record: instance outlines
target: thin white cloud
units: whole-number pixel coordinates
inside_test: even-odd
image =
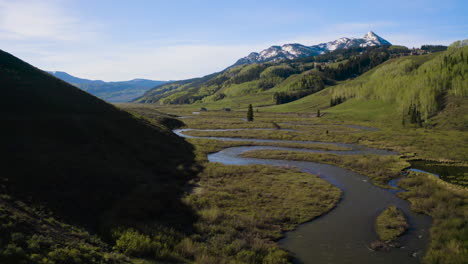
[[[0,39],[15,40],[38,40],[42,39],[50,41],[58,40],[59,41],[74,41],[83,38],[83,33],[89,34],[93,32],[86,30],[87,24],[67,13],[65,9],[61,6],[59,1],[55,0],[0,0]]]

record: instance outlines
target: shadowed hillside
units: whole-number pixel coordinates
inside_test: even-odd
[[[2,130],[1,145],[3,170],[0,178],[5,191],[14,197],[27,202],[43,205],[68,222],[88,227],[103,234],[109,234],[111,228],[119,226],[130,226],[140,230],[170,222],[175,228],[189,225],[193,214],[178,200],[185,182],[192,177],[195,169],[192,146],[173,134],[164,125],[157,126],[121,110],[20,60],[5,52],[0,51],[0,84],[2,95],[1,114]]]

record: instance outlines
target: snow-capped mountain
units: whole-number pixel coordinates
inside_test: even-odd
[[[287,44],[280,46],[273,46],[260,52],[261,53],[253,52],[247,56],[238,60],[234,65],[258,63],[271,61],[275,61],[283,59],[293,59],[303,57],[314,56],[319,55],[328,51],[332,51],[340,49],[359,47],[381,46],[386,45],[390,45],[392,44],[371,31],[361,38],[348,38],[344,37],[334,41],[311,46],[307,46],[300,44]]]

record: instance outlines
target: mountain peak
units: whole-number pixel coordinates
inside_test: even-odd
[[[380,45],[391,45],[388,41],[384,39],[372,31],[370,31],[365,35],[364,34],[363,39],[376,42]]]
[[[292,59],[318,55],[339,49],[343,49],[359,47],[365,48],[366,47],[376,46],[391,45],[391,43],[382,38],[372,31],[370,31],[361,38],[353,38],[343,37],[336,40],[311,46],[307,46],[297,43],[291,43],[280,46],[273,46],[260,52],[252,52],[247,56],[238,60],[234,65],[248,64],[282,60],[283,59]]]
[[[374,32],[373,31],[369,31],[365,36],[364,34],[364,38],[367,37],[378,37],[378,35]]]

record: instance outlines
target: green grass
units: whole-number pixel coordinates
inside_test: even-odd
[[[410,201],[412,210],[416,212],[427,214],[433,218],[433,223],[430,232],[430,243],[426,254],[422,262],[429,264],[436,264],[440,263],[449,264],[460,264],[465,263],[468,258],[468,227],[467,223],[468,215],[468,192],[466,188],[459,187],[442,181],[431,175],[423,173],[410,172],[409,178],[400,181],[399,185],[407,191],[398,194],[401,197]]]
[[[376,218],[375,229],[380,240],[385,241],[392,241],[396,239],[404,233],[407,229],[409,225],[402,211],[394,206],[389,206]]]
[[[242,154],[243,157],[285,160],[290,160],[307,161],[330,164],[335,165],[352,170],[358,173],[368,176],[374,184],[383,188],[391,188],[388,185],[389,180],[401,177],[401,170],[404,168],[409,166],[410,164],[396,156],[364,155],[338,155],[332,154],[312,153],[278,150],[257,150],[253,151],[249,151]]]

